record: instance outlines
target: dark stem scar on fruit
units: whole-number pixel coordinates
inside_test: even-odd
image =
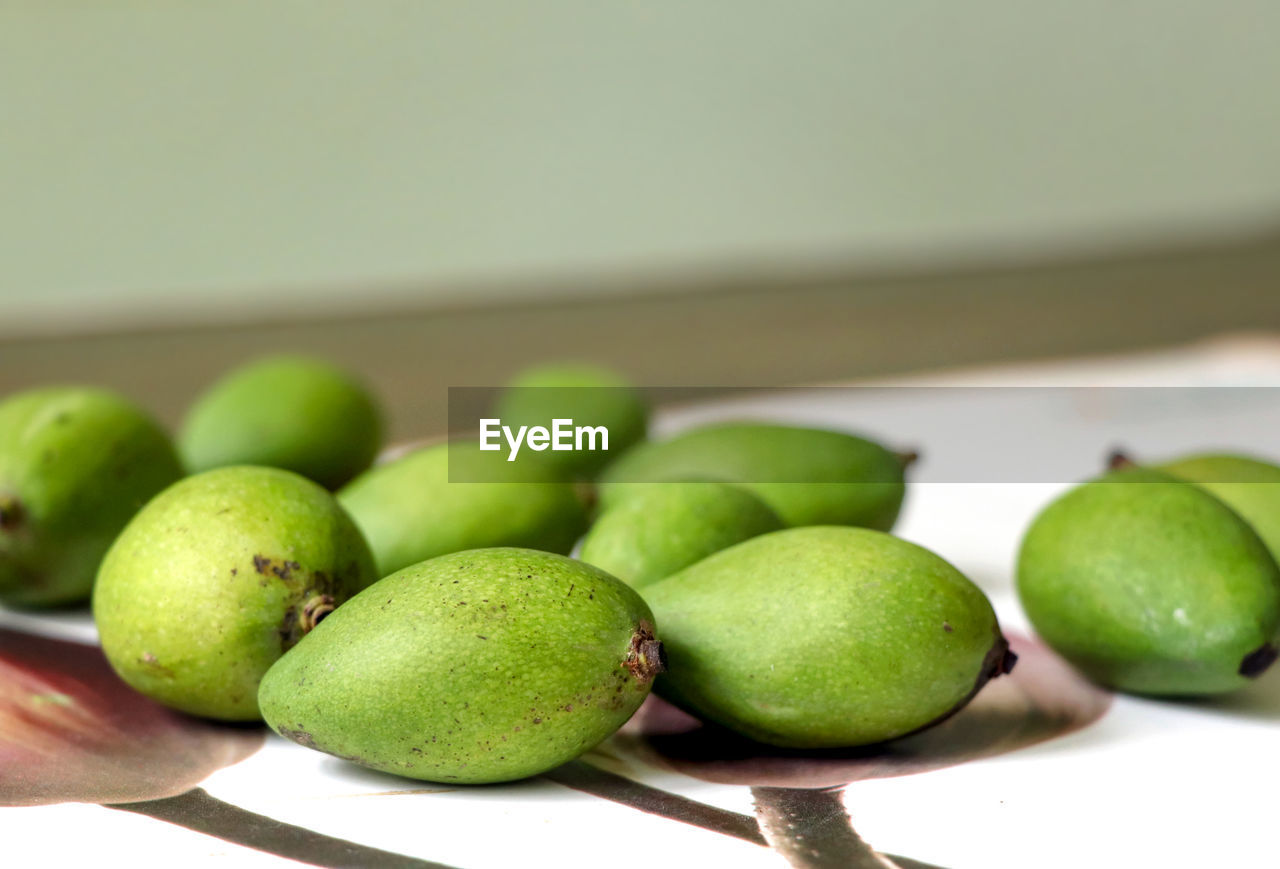
[[[279,821],[219,800],[199,787],[177,796],[141,802],[111,804],[106,807],[146,816],[235,844],[301,862],[323,867],[374,866],[392,869],[451,869],[448,865],[366,846]]]
[[[895,453],[898,460],[904,470],[908,468],[920,460],[921,454],[917,449],[908,449],[907,450]]]
[[[15,496],[7,494],[0,494],[0,530],[12,530],[17,528],[22,524],[24,517],[24,509],[19,499]]]
[[[968,706],[986,684],[997,677],[1012,673],[1019,656],[1011,650],[1008,640],[1000,633],[997,626],[995,640],[984,658],[979,674],[971,691],[950,709],[937,718],[906,734],[902,738],[926,731],[949,719]]]
[[[1109,454],[1107,458],[1106,464],[1108,471],[1113,471],[1136,467],[1136,462],[1121,448],[1115,448]]]
[[[1256,678],[1272,666],[1280,655],[1280,651],[1270,643],[1265,643],[1260,647],[1246,655],[1241,662],[1239,669],[1239,674],[1247,678]]]
[[[661,642],[657,640],[652,624],[643,619],[633,632],[627,656],[623,664],[640,685],[647,685],[666,669],[666,656]]]

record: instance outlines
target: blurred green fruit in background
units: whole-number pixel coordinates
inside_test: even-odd
[[[277,467],[299,473],[330,489],[337,488],[368,467],[382,445],[383,425],[379,408],[368,390],[347,372],[325,360],[302,356],[277,356],[257,360],[227,374],[206,391],[190,409],[179,438],[179,448],[190,472],[194,473],[218,467],[243,464]]]

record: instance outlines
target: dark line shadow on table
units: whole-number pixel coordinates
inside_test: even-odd
[[[452,869],[446,865],[378,849],[329,836],[252,812],[217,799],[199,787],[178,796],[141,802],[107,805],[108,808],[131,812],[160,820],[239,845],[321,867],[376,866],[387,869]]]

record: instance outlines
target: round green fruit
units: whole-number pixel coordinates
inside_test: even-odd
[[[213,470],[185,479],[156,496],[127,526],[102,562],[93,597],[93,612],[105,654],[115,671],[136,690],[172,707],[200,716],[232,720],[258,720],[257,689],[263,674],[286,651],[348,597],[376,580],[371,553],[351,520],[327,491],[301,476],[279,469],[245,466]]]

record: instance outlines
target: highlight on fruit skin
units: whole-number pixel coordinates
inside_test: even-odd
[[[1243,687],[1273,664],[1280,622],[1280,568],[1253,527],[1205,488],[1151,468],[1125,466],[1072,489],[1044,508],[1025,534],[1018,558],[1016,589],[1033,627],[1051,647],[1097,683],[1123,691],[1147,695],[1186,696],[1222,693]]]
[[[19,392],[0,401],[0,602],[21,607],[61,606],[87,600],[101,559],[120,530],[152,496],[182,476],[182,468],[168,436],[150,416],[122,395],[93,387],[57,386]]]
[[[413,565],[379,581],[338,608],[270,669],[262,682],[259,698],[265,720],[278,734],[301,744],[377,770],[423,780],[451,783],[484,783],[516,780],[541,773],[577,757],[616,731],[641,705],[663,665],[663,652],[651,610],[634,590],[589,564],[550,553],[520,548],[490,548],[453,553]]]
[[[323,358],[295,354],[263,357],[230,371],[207,389],[190,408],[179,435],[179,448],[190,473],[233,465],[258,465],[283,468],[302,475],[334,490],[370,466],[382,445],[384,427],[382,413],[370,390],[349,372]]]
[[[642,590],[662,631],[670,667],[654,687],[657,694],[698,717],[765,744],[795,749],[843,748],[881,742],[911,733],[943,720],[968,703],[987,681],[1009,671],[1015,662],[985,594],[948,562],[926,549],[879,531],[854,527],[816,526],[771,532],[732,546]]]
[[[93,595],[93,612],[103,650],[113,669],[134,689],[166,705],[198,716],[235,721],[258,721],[257,688],[266,670],[347,598],[377,580],[372,557],[355,524],[323,487],[295,473],[275,468],[236,466],[212,470],[182,480],[153,499],[126,527],[103,560]]]

